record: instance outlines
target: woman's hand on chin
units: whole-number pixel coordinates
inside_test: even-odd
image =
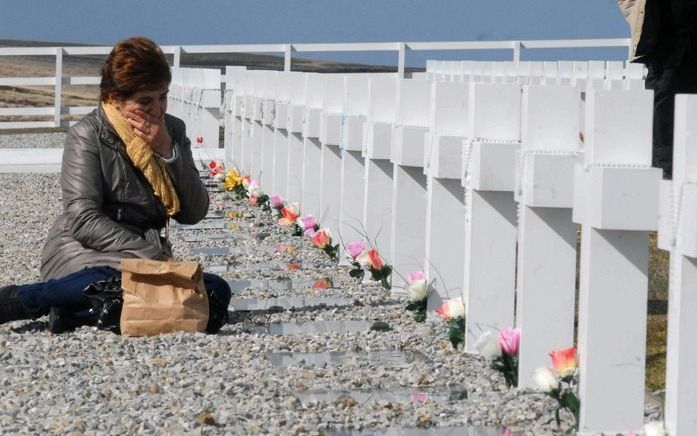
[[[135,134],[149,144],[153,150],[163,156],[167,157],[172,155],[172,143],[168,132],[165,126],[164,118],[164,113],[158,118],[154,117],[141,109],[134,109],[134,110],[124,111],[123,114],[134,129]]]

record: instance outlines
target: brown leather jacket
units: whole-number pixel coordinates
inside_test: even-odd
[[[41,274],[45,280],[64,276],[83,269],[96,266],[108,266],[118,269],[122,257],[161,259],[166,257],[166,252],[154,243],[146,241],[144,234],[149,229],[163,229],[167,220],[166,210],[141,172],[132,165],[122,142],[107,120],[100,107],[86,116],[69,130],[65,141],[60,182],[62,191],[63,213],[58,216],[50,232],[42,254]],[[180,200],[181,209],[173,218],[180,223],[193,224],[203,219],[207,213],[209,202],[208,194],[199,176],[191,154],[190,142],[186,135],[184,121],[166,114],[165,123],[178,156],[172,163],[166,165]]]

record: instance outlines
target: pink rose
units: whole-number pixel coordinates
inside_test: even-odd
[[[510,328],[505,328],[500,331],[499,338],[499,343],[501,347],[503,354],[510,356],[517,356],[519,348],[520,340],[520,336],[521,332],[519,328],[512,329]]]
[[[275,194],[271,196],[270,195],[269,199],[271,206],[275,209],[280,209],[284,206],[285,202],[283,198],[283,197],[278,194]]]
[[[425,279],[425,275],[422,271],[418,271],[410,275],[409,273],[407,276],[407,280],[408,284],[411,284],[419,280]]]
[[[301,219],[302,223],[305,230],[311,229],[315,230],[316,225],[317,227],[317,222],[312,214],[306,214],[301,217]]]
[[[321,229],[314,234],[311,239],[314,245],[322,249],[326,247],[331,244],[331,236],[327,229]]]
[[[346,249],[350,257],[354,260],[365,250],[366,246],[365,241],[361,240],[362,241],[352,241],[347,244]]]

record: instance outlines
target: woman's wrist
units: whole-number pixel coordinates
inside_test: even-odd
[[[173,162],[177,159],[177,151],[176,146],[172,143],[171,145],[169,154],[165,154],[158,152],[158,154],[160,158],[164,163],[169,164]]]
[[[170,137],[168,135],[155,147],[155,151],[161,156],[165,158],[171,158],[174,153],[173,149],[173,145]]]

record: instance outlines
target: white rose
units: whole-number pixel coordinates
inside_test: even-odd
[[[464,304],[462,298],[457,298],[449,301],[448,304],[450,312],[451,318],[464,317],[466,313],[466,309]]]
[[[487,331],[479,337],[475,344],[476,349],[480,352],[483,357],[489,360],[493,360],[501,356],[502,352],[499,342],[498,336],[491,331]]]
[[[298,217],[295,222],[295,224],[301,228],[303,230],[305,230],[305,228],[303,220],[299,217]]]
[[[371,262],[367,251],[357,257],[356,260],[359,264],[361,267],[365,269],[370,267],[371,266]]]
[[[550,392],[559,388],[559,382],[556,375],[550,368],[546,367],[542,367],[535,370],[533,374],[533,378],[535,382],[538,386],[543,392]]]
[[[225,173],[219,173],[213,176],[213,180],[217,182],[224,182],[226,178],[226,177]]]
[[[299,203],[295,202],[293,202],[285,206],[288,210],[290,212],[294,215],[299,215],[300,211]]]
[[[645,436],[666,436],[667,434],[664,428],[663,422],[654,421],[645,424],[643,430]]]
[[[257,186],[250,190],[252,191],[249,193],[253,196],[258,198],[264,195],[264,193],[262,189],[259,187]]]
[[[408,285],[407,289],[409,293],[411,301],[419,301],[424,299],[427,295],[428,288],[425,277],[424,279],[420,279],[415,281]]]

